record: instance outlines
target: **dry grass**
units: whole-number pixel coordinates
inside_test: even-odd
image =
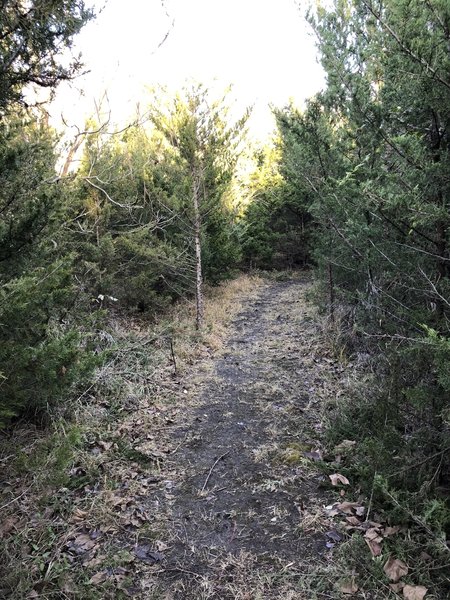
[[[152,493],[163,469],[165,478],[171,478],[171,456],[177,449],[165,435],[184,402],[186,389],[179,381],[201,361],[207,364],[214,352],[222,347],[228,323],[239,310],[243,299],[257,293],[264,280],[245,275],[207,291],[205,310],[206,323],[205,332],[195,332],[192,303],[184,302],[172,307],[156,324],[150,325],[141,319],[114,318],[105,336],[112,350],[112,358],[97,372],[94,383],[74,402],[72,420],[68,422],[61,418],[45,429],[25,424],[19,425],[0,441],[0,465],[5,483],[0,494],[0,540],[3,575],[0,596],[20,600],[27,598],[127,598],[126,581],[135,560],[130,550],[142,539],[156,539],[165,527],[163,520],[155,523],[153,517],[142,508],[142,499]],[[115,562],[122,564],[123,573],[108,575],[101,591],[89,583],[89,578]],[[79,535],[94,536],[82,551]],[[177,368],[175,377],[170,342],[174,347]],[[124,547],[129,555],[124,563],[120,554]],[[147,565],[139,565],[143,579]]]
[[[256,298],[270,283],[258,277],[244,276],[207,291],[205,331],[195,332],[193,304],[179,303],[151,326],[141,319],[115,318],[108,331],[112,357],[98,373],[94,384],[76,400],[73,421],[60,420],[45,431],[23,425],[1,443],[0,454],[6,483],[1,494],[2,517],[0,531],[3,572],[0,597],[22,600],[28,598],[106,600],[133,597],[148,600],[341,600],[339,582],[350,576],[359,556],[370,562],[367,548],[361,537],[329,551],[322,548],[319,561],[282,561],[274,555],[247,551],[224,555],[192,540],[192,554],[209,567],[206,572],[170,568],[137,558],[135,549],[146,548],[163,553],[179,542],[173,524],[174,485],[187,474],[180,472],[180,458],[185,447],[202,443],[193,436],[174,438],[178,429],[182,430],[197,407],[201,406],[200,389],[221,383],[211,372],[212,361],[224,350],[230,324],[248,299]],[[352,385],[353,371],[338,358],[315,312],[295,286],[282,293],[283,305],[274,305],[266,320],[277,324],[279,335],[268,335],[270,348],[255,344],[252,351],[270,354],[275,369],[261,373],[261,381],[255,381],[251,397],[240,400],[253,405],[268,422],[263,431],[265,441],[251,449],[257,469],[267,467],[272,475],[261,479],[248,493],[275,494],[298,488],[298,535],[319,535],[339,525],[324,514],[323,499],[310,491],[321,470],[303,457],[303,452],[322,448],[321,434],[327,403]],[[360,582],[359,598],[375,600],[394,597],[371,572]],[[282,522],[286,516],[286,507],[270,501],[270,517]],[[258,515],[250,510],[243,516],[250,527]],[[207,490],[212,495],[221,493],[213,483]],[[206,502],[206,495],[200,495],[197,502]],[[204,510],[203,520],[212,519]]]

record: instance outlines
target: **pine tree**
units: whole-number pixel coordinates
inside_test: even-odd
[[[30,120],[23,116],[4,118],[0,125],[0,351],[1,376],[0,425],[19,414],[40,412],[66,398],[73,383],[86,375],[93,363],[81,340],[72,310],[79,298],[79,293],[72,276],[74,257],[61,251],[64,241],[61,225],[65,200],[63,186],[55,184],[55,139],[45,124]]]
[[[71,79],[81,67],[80,58],[74,59],[67,67],[58,61],[63,50],[71,47],[73,38],[93,15],[92,10],[88,9],[84,0],[32,0],[25,2],[18,0],[3,0],[0,5],[0,116],[13,104],[24,102],[24,87],[30,84],[52,89],[61,81]]]
[[[199,330],[203,325],[203,281],[205,272],[204,255],[205,242],[211,249],[214,238],[223,237],[226,226],[230,227],[230,218],[224,201],[226,192],[231,184],[238,155],[239,147],[248,113],[231,126],[227,124],[227,112],[224,100],[210,102],[207,88],[198,85],[176,97],[172,105],[153,108],[151,117],[157,129],[163,133],[174,152],[183,170],[186,184],[186,213],[187,233],[192,237],[194,248],[195,266],[196,325]],[[220,265],[220,256],[224,257],[224,264],[235,260],[234,256],[227,256],[235,247],[233,240],[226,235],[227,244],[214,244],[215,253],[210,252],[210,260]]]

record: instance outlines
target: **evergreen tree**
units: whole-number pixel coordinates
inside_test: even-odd
[[[89,370],[89,353],[85,353],[71,313],[79,295],[72,278],[73,257],[62,251],[61,225],[63,221],[64,190],[55,177],[54,138],[47,125],[19,108],[25,106],[24,91],[28,83],[52,89],[59,81],[73,77],[80,65],[77,59],[67,66],[58,62],[64,49],[70,47],[73,37],[92,15],[82,1],[50,1],[44,0],[24,2],[8,0],[1,3],[0,20],[0,303],[0,356],[1,374],[0,427],[18,414],[40,411],[66,397],[73,383]]]
[[[72,275],[73,256],[60,252],[64,242],[61,224],[63,217],[64,191],[61,185],[55,184],[55,141],[46,125],[21,116],[4,118],[0,125],[0,349],[1,378],[0,425],[17,414],[41,412],[66,397],[73,383],[86,374],[93,363],[81,342],[72,311],[79,297]]]
[[[449,466],[442,451],[448,447],[448,423],[449,370],[450,309],[449,254],[450,216],[450,161],[449,142],[450,112],[449,43],[450,5],[446,1],[394,0],[337,0],[333,6],[320,7],[309,17],[316,32],[323,65],[327,74],[327,90],[311,101],[302,114],[290,107],[276,113],[281,139],[281,172],[288,185],[294,186],[305,199],[314,224],[314,253],[324,287],[328,287],[331,309],[339,309],[342,325],[347,330],[347,348],[374,352],[378,360],[376,371],[382,391],[377,397],[350,403],[344,412],[337,415],[330,436],[339,431],[346,437],[357,434],[368,451],[367,474],[389,471],[392,467],[388,459],[392,451],[412,464],[427,456],[421,474],[413,480],[406,475],[397,485],[412,489],[446,481]],[[414,510],[425,510],[427,494],[417,495]]]
[[[184,211],[186,216],[187,234],[192,237],[195,256],[195,276],[196,320],[197,328],[201,328],[203,323],[203,279],[206,271],[213,272],[212,265],[217,269],[222,267],[235,264],[236,256],[235,237],[231,234],[232,222],[232,214],[225,202],[226,194],[232,182],[242,135],[248,114],[232,125],[227,124],[227,110],[224,100],[210,102],[208,91],[200,84],[176,97],[171,106],[153,108],[151,117],[157,129],[163,133],[171,147],[183,172],[186,186]],[[210,265],[205,265],[204,260],[206,247],[210,249],[209,253]]]
[[[101,133],[90,136],[85,148],[81,166],[76,178],[76,201],[73,206],[72,244],[81,250],[80,277],[85,281],[94,297],[108,295],[117,299],[119,306],[144,310],[161,310],[172,300],[192,291],[185,288],[192,266],[187,256],[186,241],[179,227],[183,219],[180,199],[185,191],[183,175],[161,136],[140,124],[129,128],[122,134],[103,137]]]
[[[14,103],[24,101],[24,87],[30,84],[52,89],[61,81],[71,79],[81,67],[79,57],[66,66],[59,61],[63,50],[71,47],[73,38],[93,15],[92,10],[88,9],[84,0],[31,0],[27,2],[20,0],[1,0],[0,5],[0,116]]]

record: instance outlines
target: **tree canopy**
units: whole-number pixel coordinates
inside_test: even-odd
[[[60,81],[71,79],[79,71],[81,64],[79,57],[68,59],[62,53],[71,48],[73,38],[93,15],[92,11],[83,0],[33,0],[27,3],[20,0],[3,0],[0,4],[0,115],[13,103],[24,103],[24,87],[31,84],[53,89]]]

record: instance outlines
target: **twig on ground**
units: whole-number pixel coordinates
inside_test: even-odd
[[[371,510],[374,492],[375,483],[375,479],[377,475],[377,472],[375,472],[373,479],[373,481],[371,493],[370,497],[367,511],[366,516],[365,522],[368,522]]]
[[[173,339],[171,336],[169,339],[171,355],[173,363],[174,368],[174,372],[173,375],[176,376],[177,374],[177,366],[176,359],[174,351]]]
[[[450,446],[449,446],[438,452],[432,455],[427,457],[419,462],[407,466],[393,473],[387,475],[388,478],[398,475],[404,472],[422,465],[423,464],[429,461],[450,451]]]
[[[159,571],[155,572],[155,574],[159,574],[169,572],[178,572],[188,574],[202,579],[205,577],[204,576],[198,573],[191,571],[178,567],[174,567],[170,568],[166,568],[162,569]]]
[[[227,456],[230,452],[229,451],[218,457],[210,469],[204,484],[202,488],[200,493],[203,493],[205,490],[213,471],[215,467],[223,458]]]
[[[185,442],[187,440],[188,436],[188,434],[186,434],[181,442],[177,445],[175,449],[170,452],[170,455],[172,455],[176,453]]]
[[[19,500],[33,487],[33,484],[32,484],[26,488],[20,495],[14,498],[8,502],[1,506],[0,505],[0,510],[2,510]]]

